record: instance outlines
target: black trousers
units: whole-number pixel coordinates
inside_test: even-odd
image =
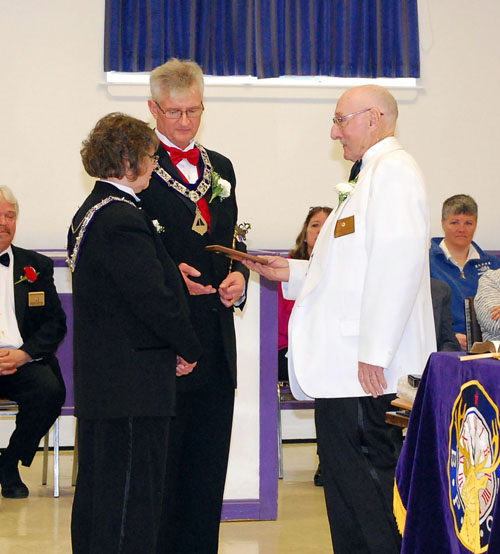
[[[170,417],[131,417],[97,420],[79,420],[79,467],[71,523],[73,554],[153,554],[156,548],[164,490],[164,482]]]
[[[289,381],[288,364],[288,359],[286,356],[288,352],[288,348],[286,347],[278,351],[278,381]]]
[[[172,422],[167,465],[166,492],[157,554],[215,554],[218,550],[218,543],[224,488],[227,470],[234,404],[234,388],[227,373],[227,378],[221,375],[217,380],[196,390],[177,392],[176,414]]]
[[[331,536],[335,554],[398,554],[401,548],[401,539],[393,516],[392,505],[395,468],[402,444],[401,430],[385,423],[385,414],[395,396],[391,394],[377,398],[369,397],[329,399],[316,399],[315,414],[318,443]]]
[[[0,377],[0,397],[6,397],[17,402],[19,407],[19,411],[16,417],[16,426],[7,446],[2,455],[3,462],[17,464],[20,460],[24,466],[30,466],[41,439],[48,431],[60,413],[66,394],[64,383],[61,376],[57,374],[49,364],[37,362],[32,362],[19,367],[16,373]]]

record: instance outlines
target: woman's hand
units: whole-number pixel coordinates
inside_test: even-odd
[[[177,376],[181,376],[186,375],[192,372],[194,368],[197,364],[197,362],[191,363],[186,362],[182,357],[178,356],[177,357],[176,370],[176,374]]]
[[[494,306],[491,311],[491,318],[496,321],[497,320],[500,318],[500,305],[498,306]]]

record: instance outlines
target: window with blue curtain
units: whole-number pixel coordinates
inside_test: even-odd
[[[268,78],[288,75],[309,76],[418,78],[420,73],[417,0],[106,0],[104,71],[138,72],[149,71],[173,57],[195,60],[201,65],[205,74],[223,76],[253,75],[259,78]]]

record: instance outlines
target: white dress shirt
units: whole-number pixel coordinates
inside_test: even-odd
[[[191,164],[188,160],[184,158],[179,162],[176,166],[179,170],[185,177],[189,183],[195,183],[199,177],[198,170],[197,166]],[[156,129],[156,133],[160,141],[167,146],[181,150],[165,136]],[[195,147],[195,142],[193,138],[187,147],[181,151],[187,152]]]
[[[9,254],[10,258],[10,265],[7,267],[0,263],[0,348],[18,348],[24,343],[20,333],[15,312],[14,287],[14,280],[13,271],[14,261],[11,246],[0,254],[1,255],[5,252]]]
[[[122,185],[112,181],[104,179],[99,179],[100,181],[108,183],[112,185],[123,192],[127,193],[128,194],[134,198],[137,202],[140,202],[140,200],[133,189],[132,188],[125,185]]]
[[[480,259],[480,256],[477,250],[472,243],[470,245],[467,260],[463,267],[454,259],[445,242],[444,237],[439,245],[448,260],[459,268],[462,273],[464,268],[469,260],[476,259]]]

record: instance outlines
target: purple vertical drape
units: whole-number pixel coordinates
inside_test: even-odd
[[[130,72],[149,71],[172,57],[197,60],[207,75],[252,75],[262,78],[276,77],[284,75],[317,75],[347,77],[420,77],[417,0],[106,0],[104,70]]]

